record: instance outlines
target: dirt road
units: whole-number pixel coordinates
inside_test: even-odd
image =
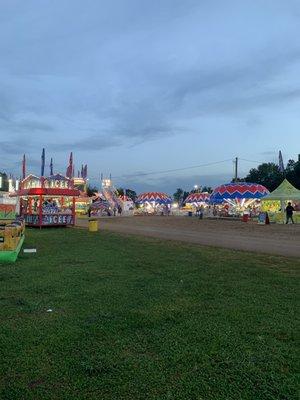
[[[240,221],[210,220],[200,220],[195,218],[183,217],[174,217],[146,216],[144,217],[121,217],[101,218],[99,221],[100,229],[127,234],[132,234],[171,240],[183,241],[196,244],[234,249],[287,256],[300,257],[300,225],[260,225],[253,223],[244,223]],[[77,226],[83,227],[87,227],[89,221],[82,219],[77,219]]]

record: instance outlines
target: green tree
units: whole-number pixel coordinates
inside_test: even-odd
[[[300,189],[300,159],[299,161],[289,160],[286,167],[285,173],[286,177],[296,188]]]
[[[137,196],[137,195],[136,191],[135,191],[131,189],[125,189],[126,195],[127,196],[133,200],[134,201],[136,200]],[[118,188],[117,191],[118,195],[120,196],[124,196],[124,189],[122,188]]]
[[[179,203],[182,201],[184,192],[183,189],[179,188],[178,187],[176,191],[173,195],[174,200]]]
[[[99,190],[95,187],[89,186],[87,188],[87,193],[88,197],[93,197],[98,191]]]
[[[183,189],[179,188],[178,187],[176,191],[173,195],[174,201],[180,204],[184,203],[185,199],[186,199],[190,192],[184,191]]]
[[[2,182],[0,187],[0,191],[6,191],[7,193],[8,189],[8,178],[6,173],[4,173],[0,172],[0,176],[2,179],[0,181]]]
[[[275,190],[280,184],[284,178],[284,174],[280,170],[278,165],[274,163],[264,163],[255,168],[251,169],[245,179],[246,182],[251,182],[261,184],[271,191]]]
[[[202,188],[202,192],[212,193],[213,191],[213,189],[209,186],[205,186]]]

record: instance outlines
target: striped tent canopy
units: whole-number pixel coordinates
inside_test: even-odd
[[[204,193],[193,193],[189,194],[185,201],[186,204],[192,204],[197,206],[199,204],[208,202],[210,198],[210,194],[206,192],[202,192]]]
[[[91,209],[95,210],[96,209],[105,209],[109,208],[109,204],[108,201],[101,198],[99,198],[91,204]]]
[[[212,193],[210,199],[210,203],[215,204],[222,203],[228,201],[236,201],[238,202],[244,200],[256,199],[260,199],[269,194],[269,191],[262,185],[254,183],[242,182],[238,182],[236,183],[232,183],[224,184],[216,188]]]
[[[147,192],[139,195],[136,202],[139,204],[152,203],[163,205],[171,204],[173,202],[172,201],[171,197],[164,193],[160,192]]]

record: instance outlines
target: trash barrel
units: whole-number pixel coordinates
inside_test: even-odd
[[[243,214],[242,222],[243,221],[244,222],[248,222],[249,218],[249,214]]]
[[[94,219],[90,219],[89,222],[88,226],[89,228],[89,232],[97,232],[98,230],[98,220]]]

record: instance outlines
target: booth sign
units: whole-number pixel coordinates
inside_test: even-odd
[[[44,226],[49,225],[73,225],[74,223],[74,218],[72,214],[62,214],[50,215],[44,214],[42,217],[42,224],[40,224]],[[25,217],[25,222],[30,225],[40,225],[39,219],[39,215],[33,214],[34,215],[27,214]]]

